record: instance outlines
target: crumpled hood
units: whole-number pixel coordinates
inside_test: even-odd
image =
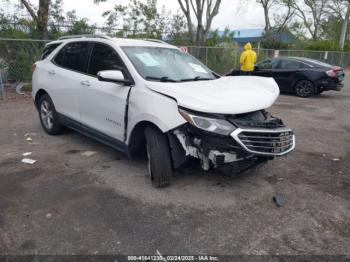
[[[196,111],[208,113],[231,114],[238,114],[250,112],[268,108],[275,102],[279,95],[279,88],[273,78],[269,78],[252,76],[227,76],[215,80],[205,81],[198,81],[178,83],[164,82],[147,82],[147,86],[152,90],[176,99],[179,106]]]

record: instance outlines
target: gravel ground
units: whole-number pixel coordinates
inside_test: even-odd
[[[172,186],[161,190],[153,189],[145,180],[146,160],[131,160],[114,150],[72,131],[67,132],[61,136],[51,137],[43,132],[30,96],[21,97],[10,94],[5,102],[0,103],[0,254],[156,254],[157,250],[163,254],[287,254],[350,255],[350,84],[341,92],[327,92],[319,96],[307,99],[281,95],[277,102],[269,111],[281,118],[294,129],[297,139],[296,150],[286,157],[278,158],[264,166],[239,176],[229,176],[215,172],[204,172],[188,167],[176,172]],[[34,165],[21,164],[22,154],[29,151],[34,153],[29,157],[38,160]],[[285,205],[278,208],[271,200],[277,192],[285,196]],[[88,157],[81,154],[87,151],[96,151],[94,155]],[[34,140],[31,144],[26,141],[27,136]]]

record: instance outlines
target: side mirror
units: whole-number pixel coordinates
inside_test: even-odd
[[[131,85],[133,83],[130,81],[125,79],[123,74],[121,71],[117,70],[106,70],[98,72],[97,76],[99,81],[109,82],[121,84],[127,85]]]

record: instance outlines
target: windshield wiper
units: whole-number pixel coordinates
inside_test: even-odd
[[[179,80],[182,82],[191,81],[202,81],[209,80],[213,80],[213,78],[208,78],[197,76],[193,78],[183,79]]]
[[[170,78],[166,76],[161,77],[157,77],[147,76],[144,78],[147,80],[157,80],[161,82],[177,82],[179,81]]]

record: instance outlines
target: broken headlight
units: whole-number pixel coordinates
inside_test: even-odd
[[[234,126],[229,122],[224,119],[214,118],[207,117],[194,114],[189,112],[182,109],[178,110],[182,116],[191,124],[196,127],[206,131],[216,133],[222,135],[229,135],[237,128]]]

